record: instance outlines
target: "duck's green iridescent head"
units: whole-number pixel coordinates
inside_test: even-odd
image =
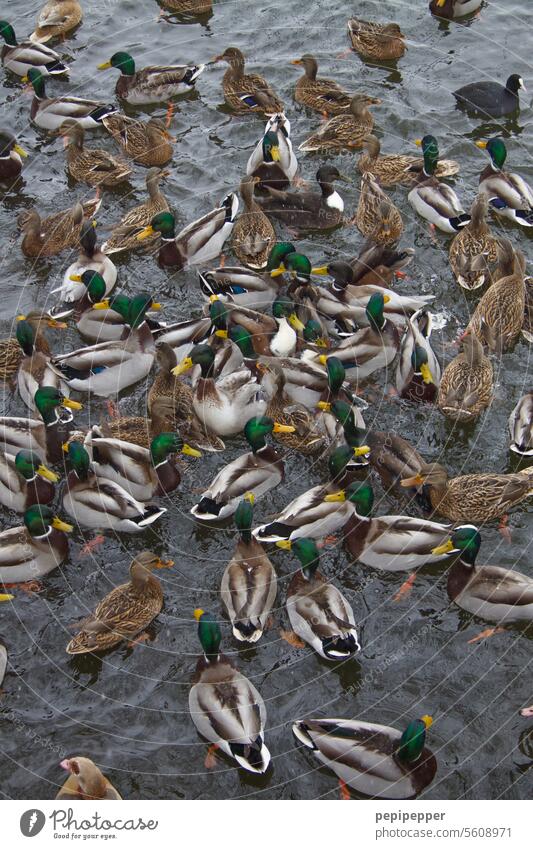
[[[146,316],[146,312],[150,309],[159,309],[160,305],[154,301],[153,297],[146,293],[139,293],[130,299],[126,319],[127,324],[133,329],[140,327],[144,323]]]
[[[472,567],[474,566],[481,544],[481,537],[477,528],[473,525],[464,525],[456,528],[447,541],[441,545],[432,550],[432,554],[436,555],[453,554],[458,554],[461,561]]]
[[[253,345],[253,341],[252,334],[245,328],[239,325],[235,325],[231,327],[230,326],[229,335],[230,340],[236,344],[239,348],[244,357],[250,359],[255,358],[255,351]]]
[[[213,366],[215,358],[215,354],[212,348],[206,344],[201,344],[193,347],[190,352],[189,356],[185,357],[181,362],[172,369],[172,374],[178,376],[184,373],[195,365],[199,365],[201,369],[202,377],[207,378]]]
[[[34,351],[35,335],[33,328],[28,321],[22,319],[17,321],[16,330],[16,339],[25,355],[31,357]]]
[[[15,457],[15,467],[18,473],[27,481],[33,480],[38,475],[49,481],[54,483],[59,480],[58,475],[45,467],[38,455],[30,451],[20,450]]]
[[[330,478],[332,481],[342,476],[348,464],[353,457],[354,456],[353,449],[346,444],[335,449],[331,454],[328,460],[328,467]]]
[[[357,426],[355,422],[354,412],[351,406],[345,401],[337,400],[331,404],[331,412],[343,427],[344,435],[346,441],[348,445],[353,451],[354,457],[367,457],[371,450],[369,446],[365,444],[365,430]]]
[[[291,326],[296,330],[302,331],[305,327],[296,314],[294,302],[289,298],[285,296],[280,296],[272,303],[272,312],[275,318],[279,320],[286,318]]]
[[[0,23],[0,34],[4,39],[7,45],[12,46],[17,46],[17,42],[14,30],[11,24],[6,21],[1,20]]]
[[[303,332],[303,337],[306,342],[313,344],[319,347],[328,348],[328,340],[326,335],[325,335],[320,322],[314,319],[309,319],[306,323]]]
[[[74,410],[82,410],[82,404],[64,396],[54,387],[46,386],[38,389],[35,394],[34,401],[36,407],[44,422],[48,424],[56,420],[56,414],[57,408],[61,406]]]
[[[311,263],[306,256],[297,252],[293,252],[285,257],[284,262],[285,269],[290,273],[291,278],[295,279],[300,282],[305,284],[310,282],[311,271],[312,269]]]
[[[435,383],[428,363],[428,357],[426,349],[419,345],[415,345],[411,357],[411,363],[414,373],[422,376],[424,383],[428,384]]]
[[[205,657],[209,660],[216,659],[218,655],[221,641],[221,632],[218,623],[210,613],[204,612],[200,607],[194,610],[194,617],[198,623],[198,635]]]
[[[422,753],[425,744],[426,730],[431,726],[433,721],[430,716],[425,715],[419,719],[411,721],[403,733],[396,752],[396,757],[401,761],[408,764],[417,761]]]
[[[22,78],[22,82],[30,82],[32,85],[36,96],[41,99],[45,98],[45,81],[43,75],[35,68],[30,68],[26,76]]]
[[[507,151],[505,143],[502,138],[494,138],[486,142],[479,141],[475,144],[482,149],[486,149],[490,156],[492,164],[496,169],[501,170],[505,163],[507,156]]]
[[[84,271],[81,275],[75,274],[70,276],[70,280],[77,282],[82,282],[85,286],[87,290],[87,295],[90,303],[94,305],[102,301],[105,297],[106,289],[106,285],[104,280],[100,274],[93,270],[89,269]]]
[[[130,54],[121,51],[113,54],[109,61],[102,63],[97,66],[98,70],[105,70],[112,67],[118,69],[123,75],[132,76],[135,74],[135,63]]]
[[[24,517],[24,523],[30,535],[36,538],[47,535],[51,528],[68,533],[73,530],[73,526],[64,522],[58,517],[53,512],[49,507],[40,505],[35,505],[26,510]]]
[[[435,137],[431,135],[426,135],[420,140],[416,140],[416,144],[422,148],[424,163],[424,171],[427,176],[430,176],[434,174],[438,164],[439,158],[439,150],[437,141]]]
[[[373,504],[373,491],[371,485],[367,482],[354,481],[348,485],[345,489],[326,495],[324,499],[325,502],[339,502],[350,501],[355,507],[357,514],[362,517],[367,517],[371,515]]]
[[[68,459],[72,469],[80,480],[86,480],[90,472],[90,458],[88,453],[82,443],[76,441],[72,441],[68,445],[64,445],[63,449],[68,455]]]
[[[283,425],[273,421],[271,418],[264,416],[258,416],[250,419],[246,424],[244,428],[244,434],[254,453],[266,447],[266,437],[274,433],[292,433],[296,430],[293,426]]]
[[[278,138],[276,132],[268,131],[263,138],[262,144],[263,158],[266,163],[279,162],[281,157],[279,147]]]
[[[154,216],[150,224],[139,233],[138,233],[136,238],[139,240],[143,240],[151,236],[155,233],[159,233],[163,239],[172,240],[175,238],[175,219],[172,213],[168,212],[161,212]]]
[[[346,378],[346,375],[343,363],[338,357],[332,356],[328,356],[326,362],[326,367],[328,378],[328,385],[330,392],[335,394],[340,391]]]
[[[152,461],[155,467],[165,462],[169,455],[174,454],[181,453],[188,456],[197,457],[202,457],[201,452],[193,448],[183,441],[179,433],[166,432],[158,435],[152,439],[150,446],[150,450]]]
[[[250,543],[252,538],[251,531],[253,519],[253,508],[255,499],[253,493],[250,492],[245,494],[243,498],[239,503],[235,512],[235,523],[243,542]]]
[[[292,243],[284,242],[278,242],[272,249],[268,258],[266,270],[269,272],[276,272],[270,275],[273,277],[278,276],[284,272],[285,270],[284,260],[286,256],[295,252],[295,247]]]
[[[303,537],[293,541],[287,540],[281,540],[276,543],[277,546],[286,550],[291,550],[296,555],[300,562],[303,575],[307,580],[311,579],[319,566],[319,554],[316,542],[312,539]]]
[[[228,315],[228,311],[226,306],[220,299],[216,298],[211,301],[209,308],[209,314],[213,324],[216,329],[215,331],[216,335],[224,338],[228,336],[227,323]]]
[[[366,315],[370,325],[376,332],[381,331],[383,328],[385,323],[384,312],[384,305],[388,302],[389,297],[378,292],[371,295],[366,307]]]

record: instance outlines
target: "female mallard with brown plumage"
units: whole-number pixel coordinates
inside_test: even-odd
[[[322,127],[299,146],[299,150],[312,152],[317,151],[338,151],[346,148],[351,149],[360,148],[367,137],[373,130],[374,120],[367,107],[371,105],[380,105],[380,99],[357,93],[351,100],[349,109],[346,113],[332,117]]]
[[[283,104],[263,77],[256,74],[246,74],[244,57],[241,51],[235,47],[228,47],[223,53],[212,60],[213,63],[223,61],[230,65],[223,78],[223,91],[226,104],[237,113],[259,112],[268,115],[283,112]]]
[[[235,523],[240,537],[231,560],[226,568],[221,581],[221,598],[232,625],[233,633],[236,639],[242,642],[256,643],[262,635],[276,597],[277,589],[277,578],[273,565],[262,547],[251,535],[254,496],[247,492],[235,511]]]
[[[294,722],[292,730],[297,740],[313,752],[319,762],[325,765],[338,776],[343,789],[347,786],[358,793],[372,798],[395,799],[410,799],[416,797],[432,782],[437,770],[436,758],[425,745],[426,730],[432,725],[432,717],[424,716],[409,723],[402,733],[395,728],[354,719],[326,718],[307,719]]]
[[[493,565],[477,565],[476,561],[481,543],[480,533],[475,525],[464,525],[456,528],[446,542],[438,548],[436,552],[452,556],[453,562],[448,574],[447,590],[450,600],[469,613],[500,625],[504,623],[533,622],[533,578],[517,571]]]
[[[178,14],[193,15],[205,15],[212,11],[212,0],[162,0],[162,6]]]
[[[441,514],[453,522],[482,522],[500,518],[506,514],[514,507],[533,494],[533,469],[529,468],[518,472],[506,474],[491,473],[471,474],[450,478],[446,469],[438,463],[424,464],[415,476],[402,481],[403,487],[424,487],[428,494],[434,512]]]
[[[409,185],[413,183],[423,170],[424,164],[423,158],[405,154],[381,154],[381,148],[380,141],[375,135],[371,134],[364,141],[364,151],[359,157],[357,163],[357,169],[362,174],[370,172],[383,188],[391,187],[399,183],[403,185]],[[437,165],[435,173],[436,177],[440,178],[455,175],[459,170],[459,164],[452,160],[440,160]]]
[[[462,345],[463,349],[445,368],[441,379],[437,401],[437,406],[446,417],[454,421],[466,423],[473,421],[490,405],[493,395],[493,370],[491,362],[484,354],[482,344],[474,334],[469,333],[464,337]]]
[[[170,135],[163,120],[155,117],[145,121],[117,113],[103,117],[102,124],[122,150],[138,164],[148,167],[162,167],[172,159],[174,138]]]
[[[501,250],[512,256],[512,273],[498,280],[489,287],[479,301],[466,330],[474,334],[493,351],[504,351],[511,347],[516,341],[519,335],[524,321],[525,299],[525,258],[521,252],[514,249],[508,239],[500,239]]]
[[[36,28],[30,37],[31,41],[45,43],[54,38],[63,37],[73,29],[81,22],[83,13],[80,3],[76,0],[47,0],[44,6],[39,13],[36,23]]]
[[[317,77],[318,64],[314,56],[305,53],[300,59],[293,60],[291,64],[303,67],[304,72],[298,81],[295,88],[295,100],[299,103],[326,115],[336,115],[345,113],[350,109],[351,95],[341,88],[338,83],[326,78]]]
[[[93,614],[83,620],[79,631],[67,645],[66,652],[73,655],[104,651],[112,648],[124,640],[132,640],[147,628],[160,612],[163,605],[163,594],[160,582],[152,573],[154,569],[167,568],[173,566],[173,561],[164,561],[150,551],[143,551],[134,557],[130,566],[130,581],[117,586],[100,601]]]
[[[70,774],[55,798],[65,801],[70,800],[121,800],[122,798],[114,787],[93,761],[88,758],[78,756],[73,758],[65,759],[59,765]]]
[[[143,203],[134,207],[124,215],[119,224],[114,226],[110,236],[102,246],[102,251],[108,255],[114,253],[138,248],[140,244],[137,237],[149,225],[156,214],[163,212],[168,212],[170,208],[167,200],[160,188],[160,182],[168,173],[154,167],[149,169],[146,175],[146,187],[149,198]],[[151,240],[146,243],[148,247],[153,246],[157,243],[159,237],[157,233],[153,232],[143,237]]]
[[[9,509],[19,512],[24,512],[34,504],[46,505],[53,501],[55,494],[55,484],[60,478],[43,464],[38,454],[31,451],[20,450],[15,457],[0,450],[0,503]]]
[[[353,610],[346,598],[334,585],[328,582],[318,570],[319,564],[319,555],[317,546],[314,540],[303,537],[293,541],[281,541],[276,544],[283,549],[293,550],[300,562],[301,567],[291,580],[287,592],[286,608],[292,628],[297,636],[312,647],[319,656],[329,661],[347,660],[355,655],[360,649]]]
[[[120,184],[128,179],[133,172],[124,162],[120,161],[103,149],[85,147],[84,142],[85,132],[82,125],[71,118],[62,124],[59,131],[66,141],[66,155],[67,171],[72,178],[94,187],[99,186],[112,187]]]
[[[270,754],[264,743],[264,728],[267,716],[264,702],[260,694],[251,682],[237,670],[232,661],[220,652],[221,634],[218,623],[211,615],[199,608],[194,611],[194,616],[198,623],[198,632],[203,654],[198,660],[189,695],[189,708],[192,721],[200,734],[249,772],[263,774],[269,768]]]
[[[241,181],[240,192],[244,205],[244,210],[238,217],[233,228],[231,245],[236,256],[243,264],[253,269],[261,270],[266,268],[269,256],[276,242],[276,236],[275,231],[270,221],[254,198],[254,188],[260,181],[260,177],[246,177]]]
[[[77,247],[79,240],[84,218],[90,218],[98,211],[101,201],[98,197],[83,203],[77,203],[70,209],[56,213],[43,219],[35,209],[30,209],[19,216],[18,223],[24,234],[21,245],[22,250],[25,255],[31,257],[44,257],[53,256],[67,248]]]
[[[499,257],[498,247],[499,243],[497,238],[493,236],[487,223],[488,205],[488,197],[484,194],[479,194],[473,202],[470,212],[470,221],[459,232],[454,238],[450,246],[449,255],[450,266],[458,283],[463,289],[474,290],[491,281],[497,266]]]
[[[381,188],[378,182],[370,172],[362,174],[360,195],[356,214],[353,220],[362,235],[380,244],[393,244],[398,241],[403,231],[403,220],[399,210]]]
[[[394,23],[383,24],[365,21],[355,18],[348,20],[348,31],[354,50],[364,58],[376,61],[393,61],[402,57],[406,49],[405,38],[398,24]]]

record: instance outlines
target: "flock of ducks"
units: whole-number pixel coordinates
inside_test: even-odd
[[[160,185],[173,153],[170,119],[126,117],[116,105],[60,94],[54,79],[69,70],[48,42],[68,35],[83,19],[77,0],[48,0],[28,41],[18,42],[11,24],[1,21],[3,67],[34,87],[29,119],[42,130],[64,136],[66,169],[73,179],[106,192],[127,181],[137,165],[146,167],[147,200],[127,213],[100,247],[92,219],[100,204],[100,196],[44,219],[35,208],[21,215],[22,253],[39,260],[76,247],[80,254],[51,294],[55,307],[16,318],[16,337],[0,343],[2,378],[16,386],[29,416],[0,418],[0,503],[24,515],[22,524],[0,533],[0,577],[6,602],[22,583],[41,579],[67,559],[72,526],[133,534],[145,531],[167,511],[158,499],[175,491],[181,482],[176,456],[224,451],[226,440],[243,433],[250,450],[220,469],[190,511],[204,526],[232,518],[239,534],[236,549],[221,579],[220,596],[236,641],[251,645],[262,639],[277,595],[276,572],[265,547],[272,543],[297,559],[299,567],[289,585],[285,602],[295,645],[307,645],[332,664],[353,657],[360,649],[355,615],[342,590],[319,572],[323,539],[340,538],[350,559],[374,570],[403,571],[450,559],[447,594],[458,607],[493,624],[533,621],[533,579],[518,572],[478,562],[482,523],[501,518],[532,494],[533,470],[502,474],[488,471],[451,478],[442,464],[427,463],[403,437],[366,428],[357,387],[395,364],[396,393],[415,404],[434,404],[452,421],[470,424],[491,404],[494,380],[491,354],[503,355],[521,336],[530,339],[526,261],[510,240],[491,233],[488,211],[524,228],[533,226],[533,191],[520,175],[505,170],[507,147],[500,136],[482,143],[489,157],[469,214],[446,179],[458,173],[459,163],[440,158],[437,139],[429,133],[418,142],[422,155],[382,153],[370,109],[379,99],[347,91],[318,73],[317,59],[307,53],[293,63],[302,69],[294,100],[326,120],[299,145],[300,152],[357,150],[361,189],[353,222],[366,239],[357,257],[316,265],[298,249],[297,238],[310,231],[328,232],[344,223],[344,203],[337,186],[348,178],[323,159],[313,189],[302,185],[283,102],[262,76],[247,72],[243,52],[232,46],[209,62],[226,65],[222,85],[225,102],[233,114],[266,117],[266,125],[246,164],[239,192],[230,191],[214,209],[176,233],[176,219]],[[368,796],[399,799],[417,796],[433,779],[438,763],[424,741],[432,717],[422,715],[403,730],[353,719],[310,718],[294,722],[294,735],[350,789]],[[266,709],[260,693],[221,650],[222,635],[216,614],[194,611],[202,650],[189,697],[191,718],[202,736],[248,772],[265,773],[271,760],[265,743]],[[483,290],[463,337],[461,352],[443,369],[431,345],[431,296],[407,296],[392,288],[415,252],[399,246],[403,219],[386,189],[405,186],[409,203],[424,222],[450,236],[449,264],[460,287]],[[173,565],[148,550],[134,556],[128,580],[105,596],[66,646],[69,656],[106,651],[141,634],[163,608],[163,591],[154,571]],[[118,294],[115,255],[144,247],[154,251],[160,266],[175,270],[197,265],[204,306],[199,315],[170,325],[160,320],[160,306],[149,292]],[[120,49],[98,68],[117,71],[116,100],[135,106],[166,102],[195,88],[207,64],[137,68],[134,56]],[[285,469],[281,448],[328,460],[325,481],[301,494],[265,524],[254,519],[255,504],[284,481]],[[158,371],[148,388],[145,417],[116,417],[83,431],[73,419],[83,404],[72,396],[112,398],[148,377],[155,363]],[[405,54],[405,37],[397,25],[353,19],[347,25],[353,49],[373,62],[396,61]],[[475,116],[504,116],[517,110],[522,79],[513,74],[504,85],[478,82],[455,91],[456,102]],[[76,756],[61,762],[70,775],[57,798],[121,798],[90,759]],[[520,398],[510,416],[511,450],[522,456],[532,455],[533,394]],[[0,132],[0,178],[12,184],[21,172],[26,153],[7,128]],[[388,492],[430,516],[373,515],[375,474]],[[62,328],[73,321],[85,345],[58,356],[51,350],[44,330]],[[450,19],[477,11],[482,0],[431,0],[431,13]],[[180,13],[201,14],[210,11],[211,0],[165,0],[165,6]],[[105,130],[116,144],[117,154],[86,144],[86,130]],[[207,267],[228,245],[238,264]],[[66,463],[69,471],[59,492],[57,467]],[[6,649],[1,646],[0,667],[6,669]]]

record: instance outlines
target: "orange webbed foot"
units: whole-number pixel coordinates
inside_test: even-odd
[[[346,783],[341,779],[339,779],[339,786],[340,796],[341,800],[351,800],[351,797],[349,789]]]
[[[168,105],[166,114],[165,123],[165,127],[168,129],[170,126],[174,112],[174,105],[171,101]]]
[[[468,644],[472,644],[482,640],[487,639],[491,637],[496,634],[501,633],[505,631],[505,629],[501,627],[496,627],[494,628],[489,628],[484,630],[474,637],[468,640]]]
[[[397,593],[394,595],[393,599],[394,603],[399,601],[411,592],[413,586],[416,579],[416,572],[412,572],[409,576],[405,582],[401,586]]]
[[[204,762],[204,767],[207,769],[213,769],[216,765],[216,752],[219,748],[218,744],[211,744],[208,748]]]
[[[289,631],[280,629],[280,635],[282,639],[286,641],[290,645],[297,648],[305,648],[305,643],[298,637],[294,631]]]
[[[79,557],[81,558],[86,557],[90,554],[101,545],[105,542],[105,536],[99,534],[92,539],[86,542],[80,551]]]

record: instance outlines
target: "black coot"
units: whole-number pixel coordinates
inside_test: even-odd
[[[489,81],[476,82],[462,87],[453,93],[459,105],[470,111],[479,113],[491,117],[499,117],[513,113],[519,106],[519,98],[518,93],[520,89],[527,91],[522,79],[518,74],[513,74],[508,79],[505,86]]]

